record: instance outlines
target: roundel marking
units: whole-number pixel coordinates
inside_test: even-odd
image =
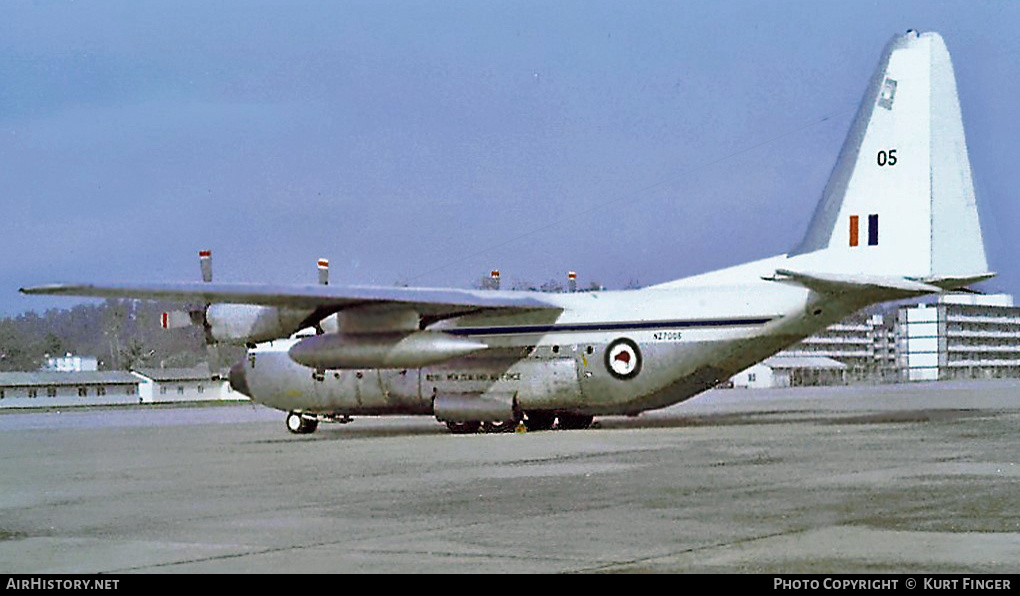
[[[628,338],[617,338],[606,347],[605,364],[608,371],[611,375],[618,379],[624,380],[633,378],[641,371],[642,359],[640,351],[636,343]]]

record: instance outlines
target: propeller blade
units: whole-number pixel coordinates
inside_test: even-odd
[[[210,250],[203,250],[199,252],[202,280],[207,283],[212,282],[212,258]]]
[[[328,259],[320,258],[318,261],[318,268],[319,284],[324,285],[329,285],[329,264]]]

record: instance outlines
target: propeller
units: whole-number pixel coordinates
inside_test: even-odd
[[[320,285],[328,285],[329,281],[329,266],[328,259],[323,258],[319,258],[317,263],[318,267],[318,280]],[[325,377],[325,369],[320,367],[313,368],[312,378],[317,381],[323,381]],[[317,321],[314,325],[315,335],[320,336],[325,333],[322,325],[322,321]]]
[[[205,304],[198,306],[189,306],[187,311],[180,310],[161,313],[161,328],[166,329],[175,329],[188,327],[194,325],[206,328],[206,342],[210,343],[213,339],[209,336],[206,320],[206,311],[209,305]],[[212,279],[212,256],[210,250],[203,250],[199,252],[201,273],[203,282],[210,283]]]
[[[317,263],[318,267],[318,281],[320,285],[329,285],[329,263],[327,258],[319,258]],[[324,330],[322,326],[322,322],[321,320],[314,323],[314,328],[316,335],[320,335],[324,334]]]
[[[217,372],[224,356],[232,356],[232,351],[242,344],[249,345],[269,339],[284,337],[303,327],[313,324],[317,334],[325,333],[321,323],[313,310],[243,304],[208,304],[188,305],[186,310],[164,312],[161,316],[161,325],[165,330],[197,326],[203,329],[210,368]],[[211,250],[201,250],[199,255],[203,283],[211,283],[213,278]],[[319,284],[328,286],[328,259],[320,258],[317,263]],[[331,332],[336,323],[327,322]]]
[[[220,364],[220,355],[217,343],[213,337],[206,316],[209,304],[189,305],[186,310],[167,311],[161,314],[161,328],[166,329],[177,329],[198,326],[204,329],[204,337],[207,350],[207,361],[212,373],[217,375]],[[213,278],[212,265],[212,254],[210,250],[200,250],[199,255],[202,282],[211,283]]]
[[[211,328],[208,322],[207,315],[209,304],[204,304],[190,309],[190,318],[194,325],[199,325],[203,328],[207,354],[207,362],[213,374],[219,374],[222,362],[222,355],[218,344],[213,337]],[[212,260],[212,250],[199,250],[199,256],[201,276],[204,283],[211,283],[213,279]]]

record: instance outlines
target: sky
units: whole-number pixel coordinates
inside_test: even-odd
[[[447,1],[244,1],[41,1],[0,3],[0,316],[74,306],[81,299],[21,296],[18,287],[57,282],[131,282],[199,280],[198,250],[212,249],[217,282],[315,283],[317,257],[330,259],[332,284],[470,287],[495,267],[506,285],[562,280],[574,269],[582,286],[594,280],[611,288],[658,283],[789,251],[801,240],[885,42],[908,29],[941,32],[953,57],[990,266],[1000,274],[981,288],[1020,295],[1020,263],[1015,262],[1011,232],[1020,226],[1019,185],[1020,3],[1009,2]]]

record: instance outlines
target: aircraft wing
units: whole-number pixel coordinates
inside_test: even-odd
[[[35,295],[55,295],[110,298],[149,299],[196,303],[250,304],[301,309],[338,311],[353,307],[394,305],[413,308],[423,315],[448,316],[465,312],[491,309],[517,311],[544,310],[562,310],[557,306],[541,300],[531,293],[487,290],[361,286],[245,284],[241,283],[181,282],[175,283],[117,284],[56,284],[22,288],[21,293]]]

